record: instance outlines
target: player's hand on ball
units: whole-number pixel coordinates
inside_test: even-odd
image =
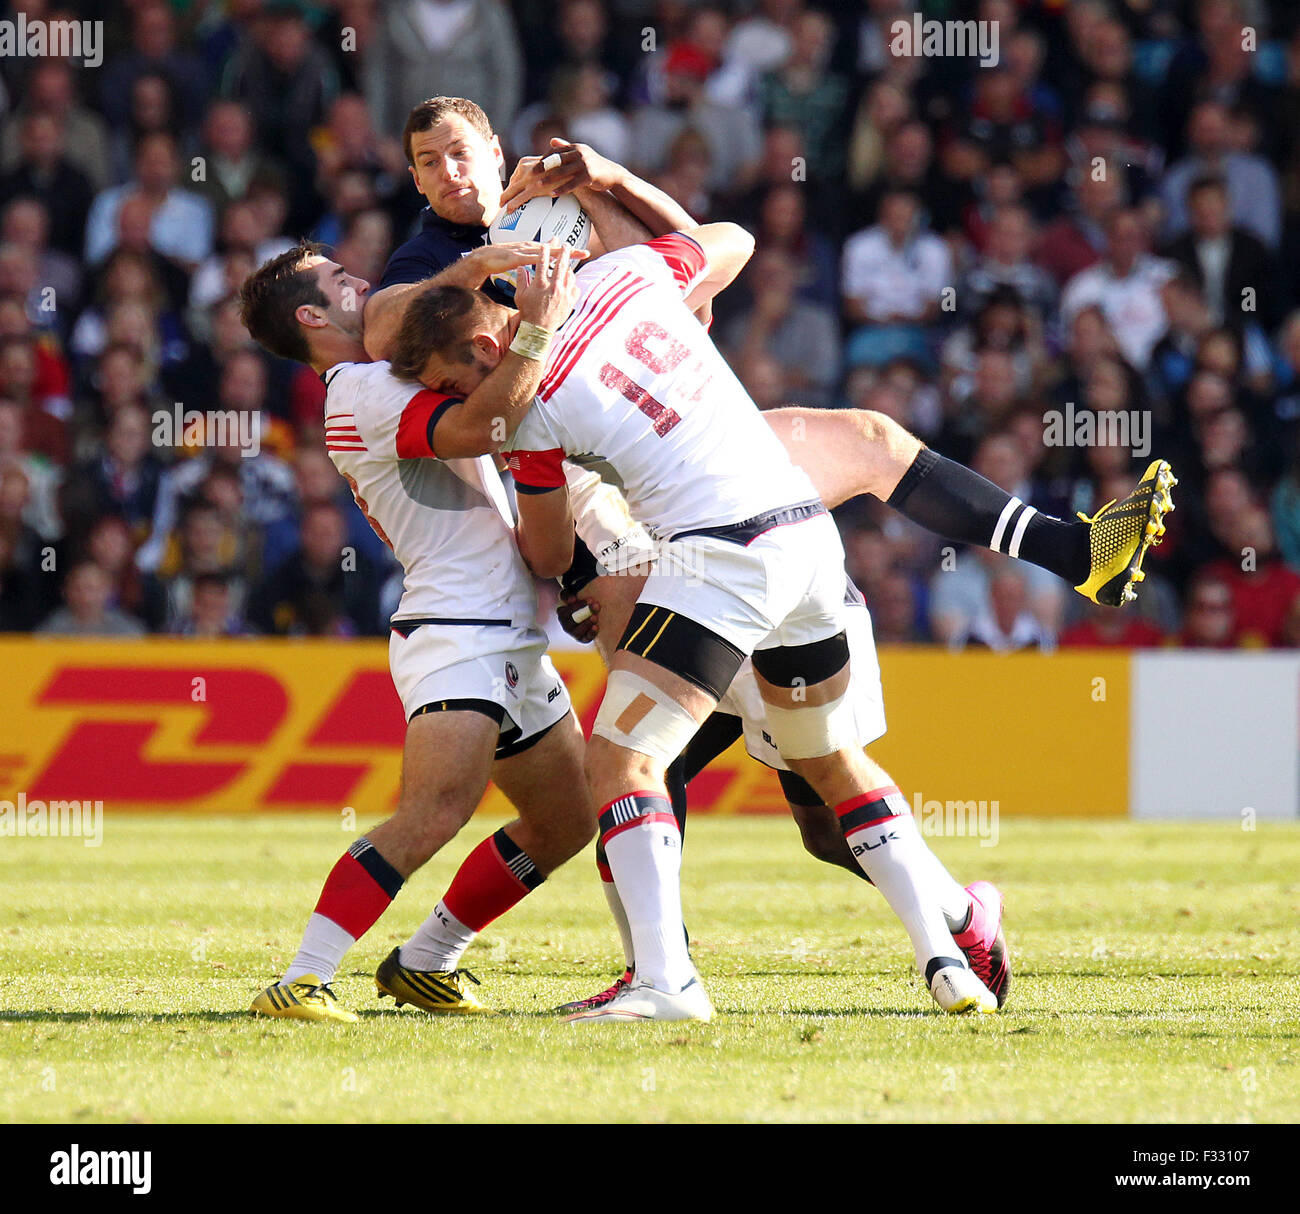
[[[598,634],[598,622],[599,604],[594,601],[587,601],[570,594],[562,594],[561,599],[556,608],[556,614],[561,626],[566,633],[582,643],[591,643]]]
[[[465,256],[464,261],[474,260],[476,272],[481,269],[484,279],[526,266],[530,267],[537,264],[546,246],[536,241],[514,241],[497,244],[488,244],[474,250]],[[571,256],[578,261],[585,260],[589,255],[588,250],[573,250]]]
[[[528,279],[516,288],[515,303],[523,320],[553,331],[568,318],[577,300],[578,290],[571,263],[572,250],[565,246],[544,246]]]
[[[521,159],[502,194],[502,205],[507,209],[513,209],[534,197],[549,195],[557,197],[584,186],[597,191],[607,191],[618,182],[623,170],[618,164],[600,155],[587,145],[571,143],[554,137],[550,142],[553,151],[545,157],[525,157]]]

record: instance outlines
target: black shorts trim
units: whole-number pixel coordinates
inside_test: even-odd
[[[418,627],[429,625],[434,626],[497,626],[510,627],[514,621],[506,619],[438,617],[411,617],[413,618],[390,619],[390,629],[407,639]]]
[[[437,712],[472,711],[487,716],[499,726],[505,721],[506,713],[504,707],[494,702],[477,698],[463,698],[434,701],[421,706],[411,713],[408,722],[421,715]]]
[[[617,648],[650,660],[721,700],[746,656],[736,646],[697,622],[661,606],[640,602],[635,605],[629,623]]]
[[[761,535],[776,527],[798,522],[828,513],[820,498],[769,512],[736,523],[717,527],[695,529],[675,534],[669,538],[674,542],[688,537],[701,536],[711,537],[746,546]]]
[[[839,673],[849,662],[849,647],[846,633],[842,631],[832,637],[803,645],[756,650],[752,656],[754,670],[767,682],[779,687],[810,687],[823,682]]]
[[[503,732],[493,758],[498,760],[512,757],[528,750],[539,742],[565,718],[561,718],[526,738],[520,737],[521,731],[516,727],[511,731]]]

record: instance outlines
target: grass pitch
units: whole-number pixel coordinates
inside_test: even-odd
[[[957,877],[993,879],[1005,889],[1016,975],[1005,1013],[977,1019],[940,1016],[911,966],[907,938],[874,889],[804,855],[788,819],[694,819],[688,832],[684,891],[696,958],[720,1013],[712,1025],[567,1026],[548,1012],[556,1003],[604,987],[621,964],[588,851],[481,937],[466,958],[502,1017],[443,1021],[374,1000],[372,967],[426,915],[462,857],[495,823],[479,819],[410,883],[390,912],[346,960],[334,989],[363,1019],[354,1026],[252,1020],[249,1000],[288,962],[324,875],[353,835],[323,816],[235,819],[108,816],[101,849],[70,838],[0,840],[0,1059],[0,1119],[47,1122],[210,1121],[955,1121],[1300,1121],[1300,1020],[1296,992],[1300,899],[1300,825],[1150,825],[1004,821],[997,848],[967,838],[932,841]]]

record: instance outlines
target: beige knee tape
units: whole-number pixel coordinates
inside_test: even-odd
[[[764,713],[772,739],[782,757],[788,761],[820,757],[857,745],[853,708],[845,694],[823,705],[804,705],[797,708],[778,707],[764,702]]]
[[[626,670],[615,670],[609,675],[606,692],[593,726],[593,733],[621,746],[646,754],[667,766],[680,754],[699,727],[693,716],[665,692],[643,678]]]

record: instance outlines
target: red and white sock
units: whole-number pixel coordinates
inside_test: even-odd
[[[332,980],[345,953],[382,915],[402,886],[404,880],[367,838],[363,837],[352,844],[331,870],[305,930],[299,950],[280,981],[286,983],[310,973],[326,983]]]
[[[929,962],[935,957],[961,958],[946,917],[944,903],[952,901],[951,891],[944,891],[933,869],[937,862],[926,845],[898,787],[886,786],[851,799],[835,807],[840,826],[861,868],[880,891],[903,924],[913,944],[919,969],[924,973]]]
[[[600,837],[628,922],[637,977],[661,990],[676,992],[695,976],[683,932],[680,893],[681,840],[678,824],[665,793],[640,790],[617,799],[603,808],[600,815]]]
[[[597,850],[596,863],[606,901],[619,932],[625,960],[625,972],[631,972],[635,966],[632,936],[626,912],[616,886],[607,859],[603,854],[603,849],[598,843]]]
[[[399,958],[402,965],[414,970],[443,972],[455,969],[465,950],[480,931],[515,905],[545,880],[532,860],[502,828],[478,845],[463,862],[435,910],[400,949]]]

